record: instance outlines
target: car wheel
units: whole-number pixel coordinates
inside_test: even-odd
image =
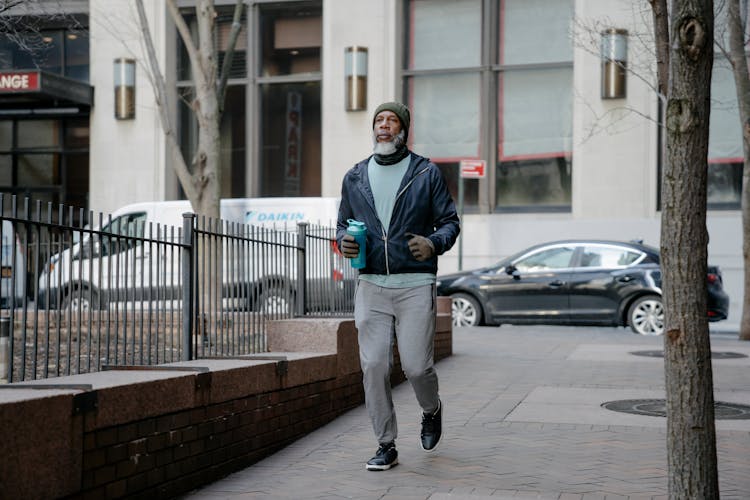
[[[451,296],[452,300],[452,322],[453,326],[458,327],[477,326],[481,324],[482,316],[482,310],[477,300],[468,294],[458,293]]]
[[[67,292],[62,301],[62,309],[70,309],[74,311],[81,311],[86,312],[90,310],[97,310],[102,309],[97,292],[86,289],[77,289]]]
[[[294,296],[291,290],[284,288],[274,288],[267,289],[261,293],[259,298],[258,311],[267,316],[273,317],[284,316],[290,316],[293,314],[294,302]]]
[[[642,335],[662,335],[664,330],[664,310],[661,298],[657,296],[652,296],[639,297],[630,307],[628,314],[628,322],[633,332]]]

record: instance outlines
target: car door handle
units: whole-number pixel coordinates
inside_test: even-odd
[[[619,277],[617,280],[618,282],[627,283],[633,280],[633,277],[628,275],[624,275],[626,276]]]
[[[558,280],[556,280],[550,283],[549,282],[549,286],[556,288],[556,287],[560,287],[565,285],[565,282]]]

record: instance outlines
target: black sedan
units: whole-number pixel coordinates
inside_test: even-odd
[[[453,326],[516,324],[542,324],[630,326],[635,333],[646,335],[662,335],[664,328],[664,312],[661,296],[661,276],[659,250],[640,243],[598,240],[566,240],[535,245],[488,267],[438,277],[437,294],[452,297]],[[728,314],[729,298],[723,289],[722,277],[718,266],[709,266],[707,279],[708,287],[708,321],[725,320]]]

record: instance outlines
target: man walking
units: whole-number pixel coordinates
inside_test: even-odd
[[[342,195],[337,224],[337,240],[343,255],[348,258],[358,257],[359,245],[347,231],[348,219],[364,222],[367,232],[365,248],[366,264],[360,271],[355,298],[355,324],[357,328],[366,405],[379,446],[375,456],[366,463],[367,470],[387,470],[399,462],[395,445],[397,425],[390,384],[394,337],[398,344],[402,368],[413,389],[422,411],[421,447],[426,452],[433,452],[441,441],[443,406],[438,391],[438,378],[432,362],[435,330],[437,257],[452,247],[459,233],[459,218],[441,171],[427,159],[409,151],[406,143],[410,122],[410,112],[406,106],[397,102],[387,102],[377,107],[373,121],[374,154],[360,162],[347,172],[342,182]]]

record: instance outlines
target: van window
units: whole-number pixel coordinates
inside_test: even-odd
[[[101,252],[102,256],[111,255],[128,250],[137,246],[141,245],[141,241],[130,238],[144,238],[145,230],[146,212],[140,213],[132,213],[123,215],[116,218],[102,228],[102,232],[125,236],[127,238],[112,238],[105,235],[102,236]]]

